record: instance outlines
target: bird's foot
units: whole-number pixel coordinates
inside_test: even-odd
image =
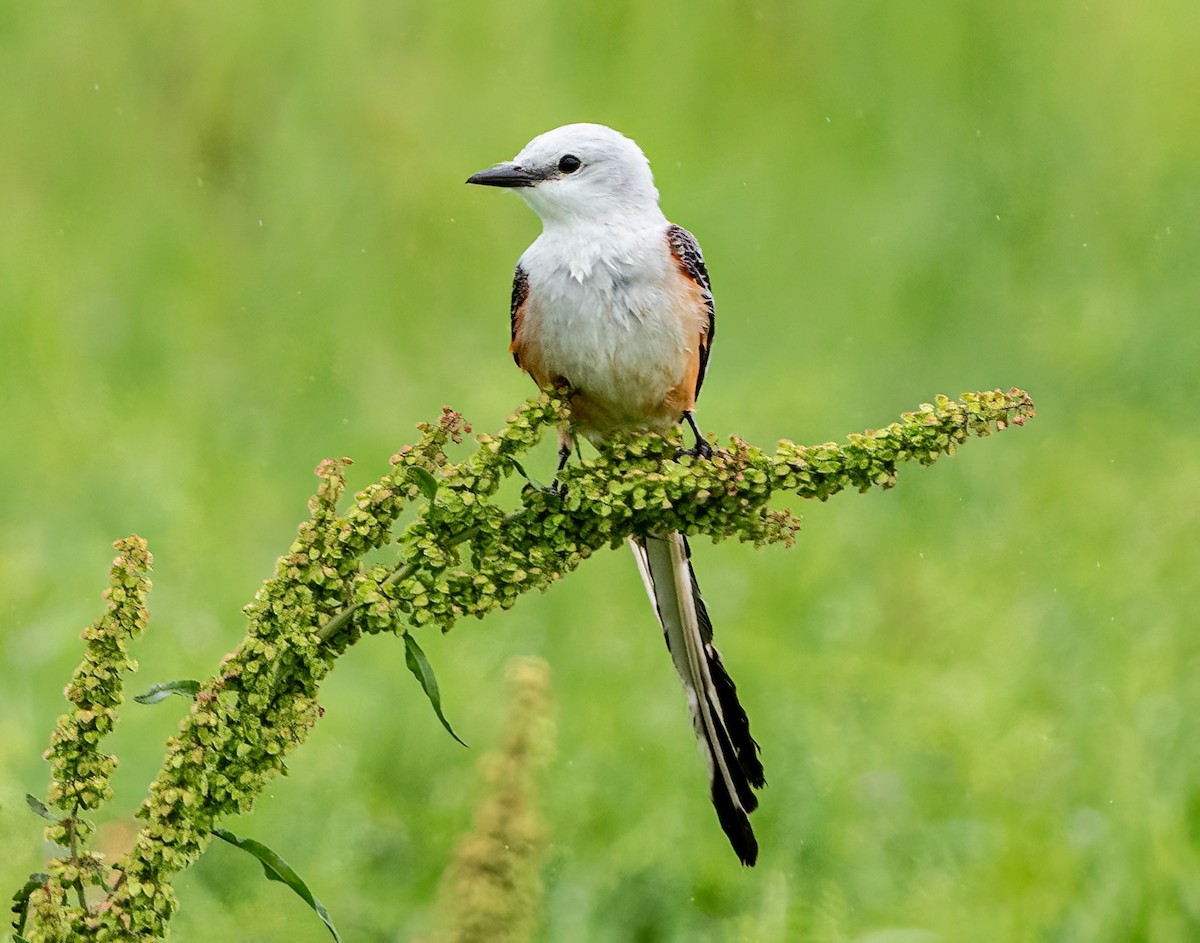
[[[676,458],[691,457],[695,459],[702,459],[706,460],[711,458],[713,454],[713,448],[706,440],[698,439],[693,447],[689,449],[680,449],[676,454]]]
[[[568,487],[556,479],[548,485],[543,485],[533,480],[529,480],[522,490],[522,496],[537,494],[561,500],[566,498],[568,491]]]
[[[713,448],[701,433],[696,423],[692,411],[685,411],[683,415],[683,419],[689,427],[694,437],[694,446],[690,449],[681,449],[677,454],[677,459],[686,456],[708,460],[713,455]]]

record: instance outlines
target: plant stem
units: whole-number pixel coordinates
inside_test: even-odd
[[[76,826],[79,807],[77,803],[73,809],[71,817],[66,820],[70,837],[71,862],[76,868],[80,867],[78,836]],[[82,879],[77,877],[74,884],[78,897],[79,906],[83,911],[87,909],[86,899]]]

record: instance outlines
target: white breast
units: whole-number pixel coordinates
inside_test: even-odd
[[[610,416],[614,427],[662,428],[661,404],[668,391],[679,384],[687,367],[689,346],[695,343],[694,333],[679,315],[678,281],[665,237],[665,222],[636,229],[579,225],[545,232],[524,254],[520,263],[528,275],[530,292],[523,330],[536,340],[543,366],[550,376],[561,376]]]

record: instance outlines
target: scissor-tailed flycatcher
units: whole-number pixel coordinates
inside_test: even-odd
[[[468,183],[515,188],[542,220],[543,232],[522,254],[513,275],[510,353],[542,389],[568,386],[571,423],[561,436],[560,467],[567,461],[575,433],[596,442],[617,431],[664,433],[685,420],[696,437],[692,455],[707,457],[712,450],[696,428],[693,411],[705,374],[715,330],[714,303],[702,253],[693,235],[663,216],[648,161],[635,142],[608,127],[574,123],[537,136],[512,160],[471,176]],[[753,866],[759,850],[747,815],[758,806],[754,790],[766,784],[747,716],[712,641],[712,626],[696,582],[687,541],[681,533],[630,538],[638,565],[687,695],[696,733],[708,763],[711,797],[721,825],[742,862]]]

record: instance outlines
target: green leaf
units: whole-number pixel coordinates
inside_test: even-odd
[[[518,460],[509,456],[507,460],[511,466],[515,469],[520,476],[528,481],[532,481],[522,465]]]
[[[26,794],[25,798],[28,805],[33,812],[43,818],[53,822],[59,822],[60,818],[53,813],[43,802],[36,797],[30,794]]]
[[[177,695],[193,699],[200,689],[200,682],[188,679],[181,679],[172,681],[155,684],[143,694],[133,697],[136,702],[144,704],[154,704],[164,700],[171,695]]]
[[[280,856],[263,844],[252,839],[240,838],[227,830],[222,828],[212,829],[212,834],[252,855],[261,863],[266,877],[270,880],[281,882],[288,886],[312,908],[329,930],[335,940],[341,943],[341,939],[324,906],[311,892],[306,884],[299,876]]]
[[[409,470],[419,489],[426,498],[432,502],[436,495],[439,486],[438,482],[432,474],[425,469],[418,466],[413,466]]]
[[[14,904],[12,911],[20,915],[14,922],[13,927],[16,932],[13,938],[13,943],[26,943],[21,935],[24,930],[28,914],[28,901],[33,892],[49,880],[49,875],[45,873],[32,873],[23,887],[13,895]]]
[[[435,712],[442,725],[453,738],[465,747],[468,746],[454,731],[442,711],[439,687],[431,666],[423,651],[411,634],[407,632],[402,634],[406,645],[406,662],[409,669],[421,685]]]

